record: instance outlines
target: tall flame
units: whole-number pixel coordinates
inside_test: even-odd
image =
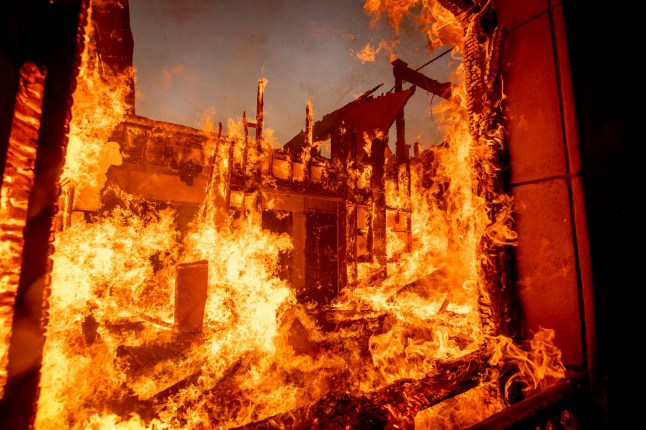
[[[84,210],[97,210],[100,206],[99,194],[107,179],[106,172],[111,165],[118,165],[122,162],[118,143],[109,141],[113,130],[123,119],[129,108],[126,99],[128,88],[129,73],[117,73],[104,64],[100,64],[100,57],[95,44],[91,42],[92,33],[97,30],[93,29],[92,8],[88,9],[88,19],[84,35],[86,48],[83,52],[74,97],[71,122],[64,169],[61,180],[64,182],[68,180],[77,187],[75,199]]]

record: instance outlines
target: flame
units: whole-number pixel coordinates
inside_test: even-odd
[[[528,395],[565,375],[552,330],[539,330],[527,352],[509,338],[489,331],[479,312],[487,298],[482,267],[489,257],[482,241],[499,246],[513,245],[517,237],[510,227],[512,198],[487,187],[488,199],[480,191],[495,172],[494,152],[502,145],[502,128],[492,129],[483,134],[475,134],[464,66],[458,67],[452,96],[433,112],[443,122],[444,144],[430,147],[407,168],[393,163],[388,149],[384,155],[387,174],[383,185],[367,159],[388,137],[382,132],[366,133],[358,144],[361,156],[347,162],[348,191],[365,194],[368,204],[346,203],[346,210],[357,218],[357,237],[385,223],[385,255],[365,252],[346,273],[353,287],[344,289],[324,308],[297,300],[295,287],[280,276],[281,256],[297,250],[292,236],[262,228],[262,187],[270,188],[274,182],[257,178],[255,167],[266,172],[273,145],[271,133],[250,145],[247,118],[228,121],[226,136],[213,137],[213,121],[204,121],[211,172],[202,207],[182,235],[176,226],[177,213],[158,204],[147,204],[115,187],[103,191],[103,203],[111,201],[111,209],[92,206],[95,216],[78,221],[56,235],[49,317],[36,428],[231,428],[304,407],[332,392],[364,396],[406,379],[422,379],[436,372],[440,364],[478,352],[488,355],[490,370],[476,388],[419,415],[419,423],[475,422],[511,403],[517,391]],[[106,167],[120,162],[118,151],[108,157],[105,143],[128,109],[120,92],[121,78],[106,81],[95,76],[89,49],[75,94],[72,132],[75,142],[68,154],[65,177],[79,187],[103,188]],[[432,45],[456,43],[456,59],[464,55],[462,23],[438,2],[368,0],[363,8],[376,19],[385,13],[396,30],[404,16],[419,20]],[[208,268],[203,326],[200,333],[180,333],[175,323],[176,270],[179,264],[204,262]],[[304,170],[302,184],[310,176],[309,164],[321,146],[313,137],[314,116],[311,98],[306,106],[305,147],[299,164]],[[115,97],[103,106],[96,99],[102,87]],[[462,408],[477,409],[483,413],[473,419],[459,415]],[[246,181],[244,190],[232,188],[232,173]],[[95,112],[99,105],[101,121],[88,121],[88,112]],[[267,81],[260,78],[258,90],[259,104]],[[493,389],[503,377],[504,393]]]
[[[376,26],[384,13],[395,32],[399,32],[401,23],[406,17],[414,19],[428,38],[431,49],[441,46],[461,46],[463,41],[463,31],[460,23],[453,13],[441,5],[442,1],[434,0],[365,0],[364,9],[372,18],[371,24]]]
[[[107,180],[106,173],[110,165],[120,165],[122,161],[118,146],[115,142],[111,142],[110,138],[115,126],[121,122],[129,107],[126,102],[126,96],[129,89],[129,81],[132,71],[120,74],[114,72],[101,63],[96,46],[89,40],[94,31],[91,5],[88,10],[88,21],[84,35],[86,48],[83,52],[74,97],[68,142],[64,170],[61,176],[63,182],[68,180],[77,187],[75,191],[77,204],[85,210],[97,210],[100,206],[99,192]]]
[[[399,43],[398,39],[387,40],[385,39],[380,41],[378,45],[375,47],[369,43],[366,43],[360,51],[356,52],[351,49],[350,51],[351,55],[358,59],[363,63],[370,62],[374,62],[378,54],[382,51],[388,52],[391,61],[395,60],[395,49]]]
[[[373,48],[370,44],[366,44],[360,51],[356,53],[356,57],[363,63],[368,62],[374,62],[376,56],[378,52],[378,49]]]
[[[541,327],[534,335],[530,342],[529,351],[525,351],[519,346],[513,343],[512,339],[505,336],[494,337],[490,346],[492,350],[489,363],[497,368],[501,373],[508,372],[512,373],[505,382],[503,394],[506,402],[511,404],[515,395],[512,390],[521,390],[525,396],[542,388],[549,387],[553,382],[565,378],[566,370],[561,360],[561,351],[554,345],[555,331],[551,329],[545,329]]]

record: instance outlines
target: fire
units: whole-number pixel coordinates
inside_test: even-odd
[[[397,387],[426,384],[453,363],[487,362],[488,372],[471,371],[468,390],[418,414],[416,423],[436,428],[485,418],[512,402],[515,389],[527,395],[564,376],[564,369],[550,329],[538,332],[527,351],[502,334],[495,316],[495,297],[488,285],[494,249],[515,244],[516,235],[511,228],[512,198],[495,189],[496,151],[501,150],[503,131],[486,111],[473,114],[474,92],[465,82],[473,78],[473,65],[467,61],[455,72],[452,96],[433,113],[445,123],[445,141],[406,163],[394,164],[384,131],[365,132],[356,144],[360,155],[335,168],[345,175],[346,192],[367,195],[367,203],[343,202],[357,243],[351,253],[357,270],[341,268],[349,282],[326,304],[300,298],[297,289],[281,273],[282,257],[298,250],[294,236],[262,227],[263,212],[275,209],[273,200],[265,195],[287,177],[300,187],[319,186],[326,176],[314,177],[312,166],[328,174],[315,133],[313,102],[308,100],[303,138],[305,151],[276,160],[270,133],[263,135],[262,102],[266,79],[258,81],[258,113],[255,120],[229,121],[226,136],[208,122],[204,131],[209,177],[203,200],[195,217],[181,233],[173,207],[144,201],[117,188],[105,187],[107,169],[124,161],[114,145],[105,144],[128,110],[117,78],[105,82],[92,64],[91,48],[86,52],[75,103],[64,178],[76,188],[93,190],[82,209],[93,212],[57,232],[48,323],[36,428],[232,428],[276,417],[307,415],[315,402],[343,399],[365,402],[394,420],[423,408],[424,402],[411,396],[410,404],[400,405],[388,395]],[[455,58],[470,58],[462,41],[469,29],[438,1],[387,2],[370,0],[363,7],[377,19],[384,12],[396,29],[404,16],[417,16],[432,45],[456,43]],[[177,324],[178,295],[183,293],[177,275],[178,266],[196,264],[208,268],[203,321],[199,330],[184,333]],[[280,177],[269,177],[275,160],[294,164]],[[386,173],[380,174],[381,165],[365,161],[383,158]],[[352,135],[350,127],[340,129],[339,140]],[[469,417],[459,411],[478,409],[482,414]],[[385,238],[368,232],[382,225]],[[98,101],[99,87],[111,95]],[[505,380],[504,393],[496,390],[499,380]],[[255,139],[249,136],[249,127],[257,130]],[[365,252],[370,238],[373,254]],[[240,190],[231,186],[240,177]]]
[[[352,55],[363,63],[370,62],[374,62],[377,56],[380,52],[384,51],[390,55],[390,61],[395,60],[395,50],[399,42],[396,38],[393,40],[384,40],[380,41],[376,47],[370,44],[371,43],[366,43],[363,48],[359,52],[355,52],[351,50]]]
[[[129,107],[125,100],[128,74],[117,74],[101,67],[96,47],[90,40],[93,31],[91,7],[88,13],[88,22],[84,37],[86,49],[83,51],[78,79],[78,85],[75,91],[71,122],[64,170],[61,177],[62,182],[69,181],[75,185],[76,198],[83,201],[82,205],[91,210],[97,210],[100,206],[99,192],[107,179],[105,174],[110,165],[118,165],[122,162],[118,144],[109,140],[116,125],[122,121]],[[110,76],[100,76],[105,72]]]

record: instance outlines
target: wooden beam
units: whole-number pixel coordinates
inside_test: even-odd
[[[406,81],[429,92],[437,95],[445,99],[449,99],[451,95],[451,88],[452,86],[450,82],[442,83],[428,77],[419,72],[408,67],[408,64],[400,59],[396,59],[392,62],[396,85],[399,79],[401,81]]]

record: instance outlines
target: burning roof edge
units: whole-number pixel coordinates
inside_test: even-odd
[[[332,112],[323,116],[321,120],[315,122],[313,129],[313,141],[322,141],[329,138],[334,128],[343,124],[354,127],[357,131],[362,132],[382,131],[387,132],[393,124],[397,116],[414,93],[416,87],[412,86],[411,88],[397,92],[388,93],[375,97],[360,97]],[[283,146],[284,150],[289,150],[293,153],[299,153],[305,144],[305,132],[303,130]]]

